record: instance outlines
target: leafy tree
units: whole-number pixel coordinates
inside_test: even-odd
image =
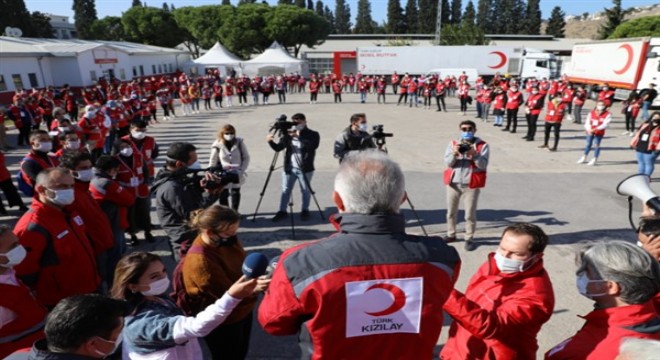
[[[172,13],[177,24],[181,29],[185,30],[185,37],[184,41],[196,56],[200,47],[209,49],[218,41],[218,33],[222,25],[226,19],[234,15],[235,7],[224,5],[206,5],[208,6],[188,7],[183,7],[176,10]]]
[[[92,39],[89,32],[91,26],[94,21],[97,20],[97,15],[94,0],[74,0],[72,8],[74,11],[74,17],[76,30],[79,38],[82,39]]]
[[[476,23],[476,10],[472,1],[473,0],[469,0],[464,13],[462,22],[469,25],[475,25]]]
[[[405,32],[403,14],[403,10],[400,4],[400,0],[388,0],[387,23],[386,29],[387,33],[392,34],[400,34]]]
[[[549,35],[552,35],[557,38],[561,38],[565,37],[565,27],[566,23],[564,18],[565,14],[559,6],[555,6],[552,10],[550,18],[549,18],[547,27],[545,32]]]
[[[142,7],[143,5],[141,1],[139,0],[132,0],[132,4],[131,7]]]
[[[633,37],[656,37],[660,35],[660,16],[648,16],[627,21],[618,26],[615,30],[609,37],[609,39],[613,39]]]
[[[331,30],[330,23],[324,18],[315,13],[314,11],[306,9],[301,9],[295,6],[285,5],[274,7],[266,16],[266,26],[263,30],[269,39],[274,39],[287,48],[291,46],[294,50],[294,56],[297,56],[302,45],[305,45],[311,48],[322,43],[327,37]]]
[[[609,35],[613,33],[618,26],[624,22],[624,17],[632,11],[631,9],[625,10],[624,11],[621,5],[621,0],[613,0],[613,7],[609,9],[604,9],[605,13],[606,21],[601,27],[598,34],[600,39],[605,39],[609,37]]]
[[[462,1],[460,0],[452,0],[451,5],[451,14],[450,23],[454,24],[458,24],[461,22],[462,16]]]
[[[173,47],[182,42],[184,33],[177,24],[172,13],[164,11],[160,8],[150,7],[132,7],[123,13],[121,22],[127,39],[129,41],[151,45],[167,47]]]
[[[229,0],[222,0],[221,5],[231,5],[231,1]]]
[[[354,34],[370,34],[374,33],[374,30],[377,25],[373,20],[371,16],[371,5],[369,0],[358,0],[358,6],[355,26],[353,30]]]
[[[514,19],[516,19],[514,29],[514,34],[526,34],[527,14],[527,3],[523,0],[513,0],[513,4],[512,13]]]
[[[541,26],[542,20],[542,14],[540,8],[540,0],[528,0],[526,12],[526,17],[524,33],[531,35],[540,35]]]
[[[440,42],[441,45],[486,45],[486,39],[482,30],[477,26],[464,22],[458,25],[452,24],[447,24],[442,26],[442,36]]]
[[[442,10],[441,15],[441,20],[442,24],[449,24],[451,19],[451,8],[449,2],[449,0],[442,0],[441,3],[442,8],[440,9]]]
[[[492,18],[492,0],[479,0],[477,6],[476,25],[480,28],[486,33],[494,33],[492,23],[493,25]]]
[[[437,0],[418,0],[419,13],[419,24],[418,29],[420,33],[425,34],[431,34],[435,32],[436,23],[437,15]]]
[[[265,35],[264,30],[267,26],[266,17],[272,9],[266,4],[249,3],[236,7],[234,14],[230,17],[225,19],[218,32],[221,43],[231,51],[239,56],[247,58],[252,54],[261,52],[267,48],[271,43],[272,39]]]
[[[95,21],[90,28],[90,32],[95,39],[101,40],[118,41],[122,41],[126,39],[122,23],[122,19],[119,17],[111,16],[107,16],[103,18]]]
[[[50,18],[41,12],[36,11],[30,14],[27,9],[23,0],[0,0],[0,25],[0,33],[2,33],[7,26],[20,29],[25,37],[54,38],[54,30],[50,23]]]
[[[582,20],[585,21],[589,18],[590,14],[589,12],[584,12],[582,15]]]
[[[336,6],[334,14],[335,20],[335,30],[337,34],[347,34],[351,32],[351,25],[352,27],[350,9],[347,3],[343,0],[336,0]]]
[[[55,38],[54,32],[55,32],[50,22],[50,17],[45,14],[38,11],[30,13],[30,27],[27,31],[23,31],[25,36],[41,38]]]
[[[306,0],[295,0],[294,2],[296,6],[300,7],[301,8],[305,8],[306,4]]]
[[[171,3],[170,4],[170,10],[171,12],[175,10],[176,10],[175,6]],[[225,0],[223,0],[224,3]]]
[[[278,0],[278,5],[292,5],[294,4],[293,0]]]
[[[170,11],[169,6],[165,1],[162,5],[162,9],[165,11]]]
[[[318,15],[323,16],[324,16],[324,5],[322,1],[321,0],[317,0],[315,4],[315,11]]]
[[[405,11],[405,25],[407,33],[414,34],[418,32],[418,12],[416,0],[408,0]]]
[[[331,33],[335,33],[336,26],[335,25],[335,18],[333,13],[331,9],[326,5],[324,7],[324,12],[323,17],[327,20],[331,27]]]

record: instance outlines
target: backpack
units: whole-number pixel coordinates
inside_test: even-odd
[[[31,197],[35,196],[34,195],[34,189],[33,187],[26,178],[21,169],[19,169],[16,175],[16,179],[18,190],[26,196]],[[26,157],[22,160],[21,164],[26,161],[34,161]]]
[[[194,302],[186,292],[183,276],[183,270],[186,254],[202,254],[206,255],[205,247],[198,245],[193,245],[191,240],[187,240],[182,243],[179,251],[180,259],[175,268],[172,275],[172,288],[173,290],[170,296],[176,304],[187,316],[191,316],[195,315],[196,306],[194,306]]]

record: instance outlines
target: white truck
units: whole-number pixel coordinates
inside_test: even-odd
[[[660,38],[648,38],[640,38],[608,40],[574,44],[571,61],[563,71],[568,79],[574,83],[587,85],[591,89],[607,83],[609,87],[615,89],[615,99],[625,100],[631,91],[647,88],[650,83],[660,84]],[[657,97],[651,106],[660,106],[660,97]]]
[[[357,59],[358,71],[367,75],[389,75],[396,71],[400,74],[406,73],[413,74],[425,74],[431,72],[442,72],[442,69],[476,69],[478,74],[488,79],[498,73],[502,75],[508,74],[515,77],[524,78],[532,77],[549,79],[558,77],[557,60],[554,55],[540,50],[498,46],[424,46],[402,47],[382,47],[358,47],[357,52]]]

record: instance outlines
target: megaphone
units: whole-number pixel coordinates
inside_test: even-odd
[[[628,177],[619,183],[616,190],[618,194],[638,198],[656,213],[660,213],[660,198],[650,187],[650,181],[648,176],[643,174],[637,174]]]

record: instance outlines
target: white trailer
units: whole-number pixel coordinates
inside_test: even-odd
[[[600,86],[607,83],[609,87],[616,89],[616,99],[626,99],[632,90],[640,90],[647,87],[651,83],[659,84],[660,78],[660,38],[636,38],[632,39],[618,39],[576,44],[573,49],[571,61],[566,68],[565,73],[569,81],[579,84]],[[653,105],[660,106],[660,97],[657,97]]]
[[[414,74],[424,74],[436,69],[454,69],[459,68],[476,69],[480,76],[491,77],[497,73],[525,78],[533,76],[539,78],[557,78],[557,63],[555,55],[532,49],[496,46],[415,46],[413,47],[361,47],[357,49],[358,72],[368,75],[388,75],[394,72]]]

